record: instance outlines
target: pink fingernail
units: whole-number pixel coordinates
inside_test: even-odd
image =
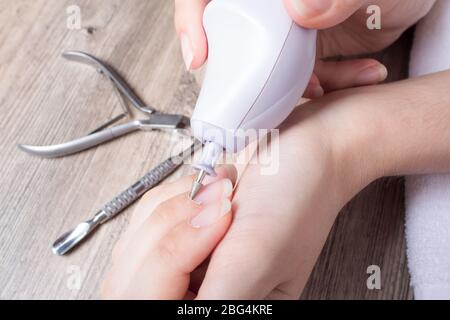
[[[201,212],[191,220],[191,225],[195,228],[200,228],[209,226],[213,224],[222,217],[230,212],[231,208],[231,203],[229,199],[223,199],[222,201],[216,202],[205,206]]]
[[[182,33],[180,37],[181,41],[181,45],[183,58],[186,66],[186,70],[190,70],[194,57],[192,46],[191,42],[188,36]]]
[[[313,89],[313,95],[315,98],[319,98],[323,96],[324,94],[324,89],[319,85],[317,86]]]
[[[385,80],[387,76],[387,70],[385,66],[381,65],[377,65],[377,66],[370,67],[361,71],[359,75],[355,78],[356,85],[361,85],[359,86],[375,84],[377,83]]]
[[[202,203],[209,202],[222,198],[227,198],[231,196],[233,189],[232,182],[228,179],[222,179],[222,180],[206,185],[202,189],[195,198],[194,201],[200,204]]]

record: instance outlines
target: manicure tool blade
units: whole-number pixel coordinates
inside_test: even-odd
[[[190,194],[189,192],[189,197],[192,201],[194,199],[203,186],[203,184],[202,183],[206,175],[206,171],[201,169],[192,184]]]

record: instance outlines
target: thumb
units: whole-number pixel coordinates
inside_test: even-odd
[[[202,22],[204,9],[210,0],[175,0],[175,27],[180,38],[183,57],[188,70],[200,68],[203,65],[207,57],[208,51],[207,41]]]
[[[307,28],[324,29],[332,27],[344,21],[359,9],[367,0],[284,0],[285,5],[290,15],[295,22],[300,25]]]
[[[133,237],[119,256],[115,258],[113,267],[106,277],[102,287],[102,297],[110,299],[181,299],[191,294],[187,292],[190,280],[190,273],[196,269],[211,253],[227,231],[232,219],[230,198],[232,191],[232,182],[226,178],[205,187],[202,193],[193,201],[188,198],[187,193],[180,194],[160,204],[133,235]]]

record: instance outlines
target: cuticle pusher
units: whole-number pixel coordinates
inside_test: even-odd
[[[117,196],[96,213],[93,218],[81,223],[73,229],[60,236],[53,244],[52,250],[55,255],[64,255],[75,247],[87,237],[102,224],[111,219],[121,212],[137,200],[146,192],[157,185],[182,165],[184,160],[191,155],[201,146],[201,142],[195,141],[191,146],[179,154],[171,157],[162,162],[150,171],[135,183]]]

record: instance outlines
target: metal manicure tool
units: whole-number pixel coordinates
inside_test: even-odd
[[[19,145],[22,150],[32,155],[51,158],[66,156],[88,149],[137,130],[166,130],[189,135],[189,118],[179,114],[167,114],[158,112],[154,108],[146,106],[132,90],[118,73],[110,66],[93,56],[79,51],[67,51],[62,54],[64,58],[93,66],[110,80],[121,98],[123,113],[109,120],[86,136],[64,143],[45,146]],[[81,223],[72,230],[61,235],[53,244],[53,252],[58,255],[64,255],[77,245],[102,224],[114,217],[125,209],[138,199],[147,191],[157,185],[182,165],[184,160],[190,156],[201,146],[201,142],[195,141],[185,150],[177,155],[170,157],[162,162],[131,186],[105,205],[91,219]],[[113,124],[131,115],[127,102],[146,117],[139,120],[132,120],[127,123],[110,127]]]
[[[195,152],[195,150],[202,145],[198,142],[193,145],[181,153],[162,162],[131,186],[105,205],[91,219],[79,224],[73,229],[60,236],[53,244],[53,252],[58,255],[63,255],[76,246],[99,226],[114,217],[125,209],[142,196],[146,192],[158,184],[182,165],[184,159],[188,157]]]
[[[158,112],[153,108],[145,105],[115,70],[105,63],[91,55],[78,51],[65,51],[62,56],[66,59],[83,63],[94,67],[102,74],[106,76],[112,83],[114,88],[119,94],[122,103],[123,113],[106,122],[85,136],[71,141],[55,145],[37,146],[20,144],[19,148],[32,155],[50,158],[61,157],[76,153],[93,147],[138,130],[175,130],[182,133],[189,128],[189,118],[183,115],[177,114],[167,114]],[[138,120],[133,120],[127,123],[111,127],[111,125],[131,115],[127,102],[129,102],[135,109],[144,114],[146,118]]]

